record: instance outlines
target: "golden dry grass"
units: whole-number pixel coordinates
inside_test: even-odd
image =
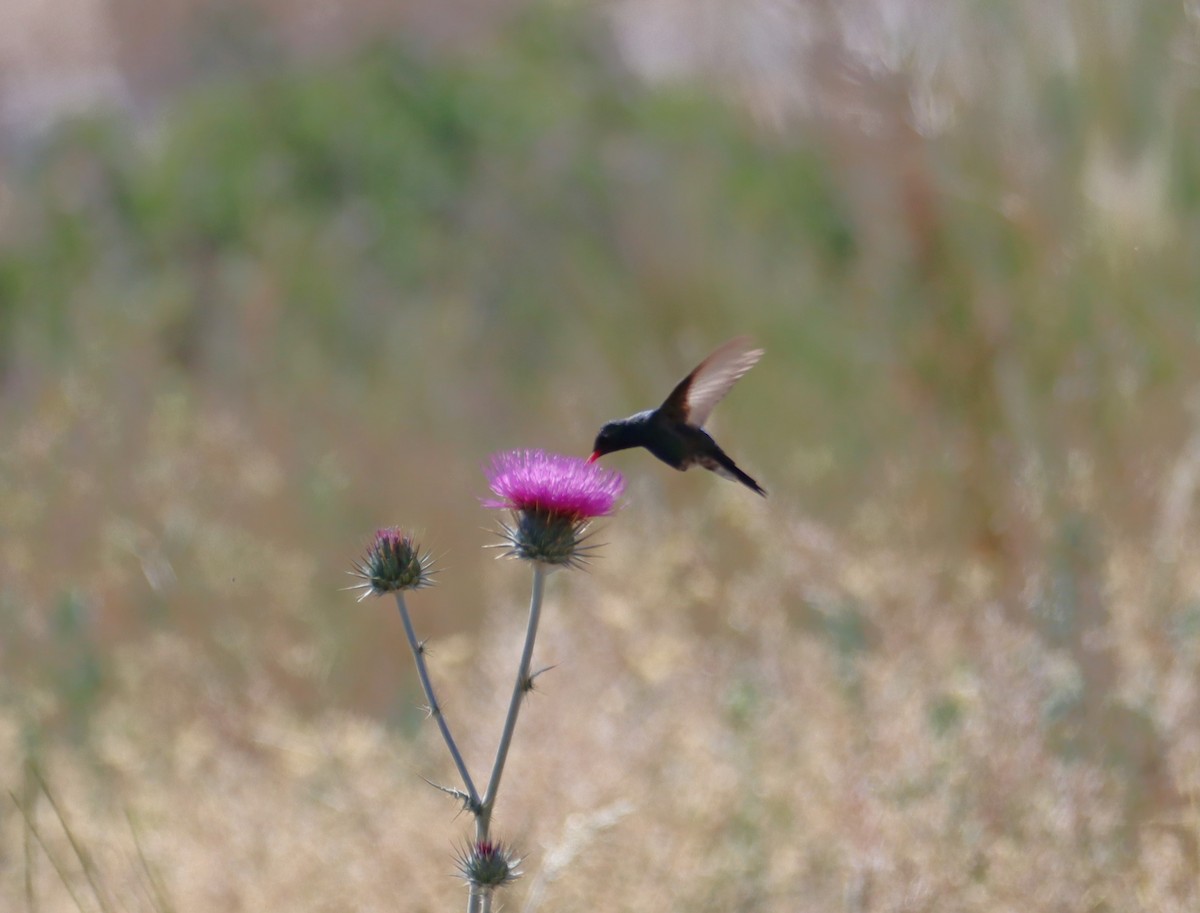
[[[543,676],[521,719],[497,816],[497,831],[527,853],[526,877],[504,896],[509,909],[892,910],[1188,910],[1196,905],[1196,677],[1139,632],[1146,558],[1117,552],[1095,573],[1107,621],[1080,650],[1051,644],[936,560],[896,550],[848,551],[832,533],[726,487],[680,517],[640,499],[609,524],[603,557],[594,572],[555,575],[535,665],[559,664]],[[55,744],[36,753],[39,771],[95,865],[110,910],[443,909],[463,899],[451,873],[450,844],[469,833],[467,820],[419,777],[452,783],[452,769],[431,723],[412,738],[359,714],[330,710],[299,714],[277,684],[251,667],[237,681],[180,633],[161,633],[120,650],[114,680],[94,710],[87,750]],[[480,770],[492,750],[519,643],[525,568],[507,561],[488,574],[495,589],[474,663],[432,641],[431,667],[469,762]],[[30,877],[37,910],[75,909],[47,853],[63,865],[84,909],[97,909],[60,824],[27,772],[28,734],[10,712],[4,729],[5,787],[25,801],[47,850],[29,846],[21,816],[5,814],[2,895],[19,901]],[[407,663],[385,599],[362,604],[381,637],[392,635],[396,665]],[[718,528],[735,528],[749,557],[726,562]],[[1087,664],[1113,668],[1109,691],[1088,694]],[[161,880],[163,901],[151,894],[151,873]],[[136,823],[142,859],[127,818]]]

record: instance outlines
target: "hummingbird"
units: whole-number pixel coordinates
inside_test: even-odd
[[[762,357],[764,350],[755,348],[747,337],[736,337],[717,348],[680,382],[659,407],[606,423],[596,436],[589,464],[607,453],[635,447],[644,447],[661,460],[681,472],[697,464],[723,477],[740,482],[765,498],[767,492],[751,477],[742,471],[703,428],[715,406],[729,391]]]

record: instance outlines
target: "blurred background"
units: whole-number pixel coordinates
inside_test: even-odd
[[[429,725],[394,606],[353,600],[345,574],[379,525],[412,527],[440,560],[440,585],[409,599],[450,721],[473,768],[489,764],[520,645],[528,569],[492,559],[482,464],[494,450],[529,446],[585,455],[601,422],[656,404],[709,349],[747,333],[768,350],[710,423],[730,454],[771,492],[766,501],[706,473],[676,474],[641,451],[606,457],[630,482],[591,570],[552,577],[535,665],[553,665],[521,717],[495,827],[528,856],[508,910],[1196,910],[1200,757],[1200,567],[1194,506],[1200,481],[1200,8],[1188,1],[648,0],[498,2],[9,0],[0,32],[0,665],[0,898],[8,910],[441,910],[466,903],[450,858],[469,823],[420,777],[453,784],[453,767]]]

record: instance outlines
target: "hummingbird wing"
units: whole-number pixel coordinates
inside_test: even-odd
[[[762,349],[754,348],[748,337],[737,337],[722,345],[701,362],[685,379],[681,381],[663,403],[659,411],[669,419],[702,427],[715,407],[737,381],[757,363],[764,353]]]

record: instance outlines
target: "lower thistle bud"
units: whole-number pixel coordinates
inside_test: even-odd
[[[364,555],[356,564],[352,574],[365,581],[353,588],[365,591],[359,596],[360,601],[370,595],[381,595],[402,590],[423,588],[432,584],[431,562],[428,554],[421,552],[412,535],[396,527],[389,527],[377,531],[373,542]]]
[[[457,866],[463,879],[474,888],[495,888],[510,884],[522,875],[519,866],[522,860],[514,854],[512,850],[501,842],[484,841],[476,842],[460,849],[457,855]]]

